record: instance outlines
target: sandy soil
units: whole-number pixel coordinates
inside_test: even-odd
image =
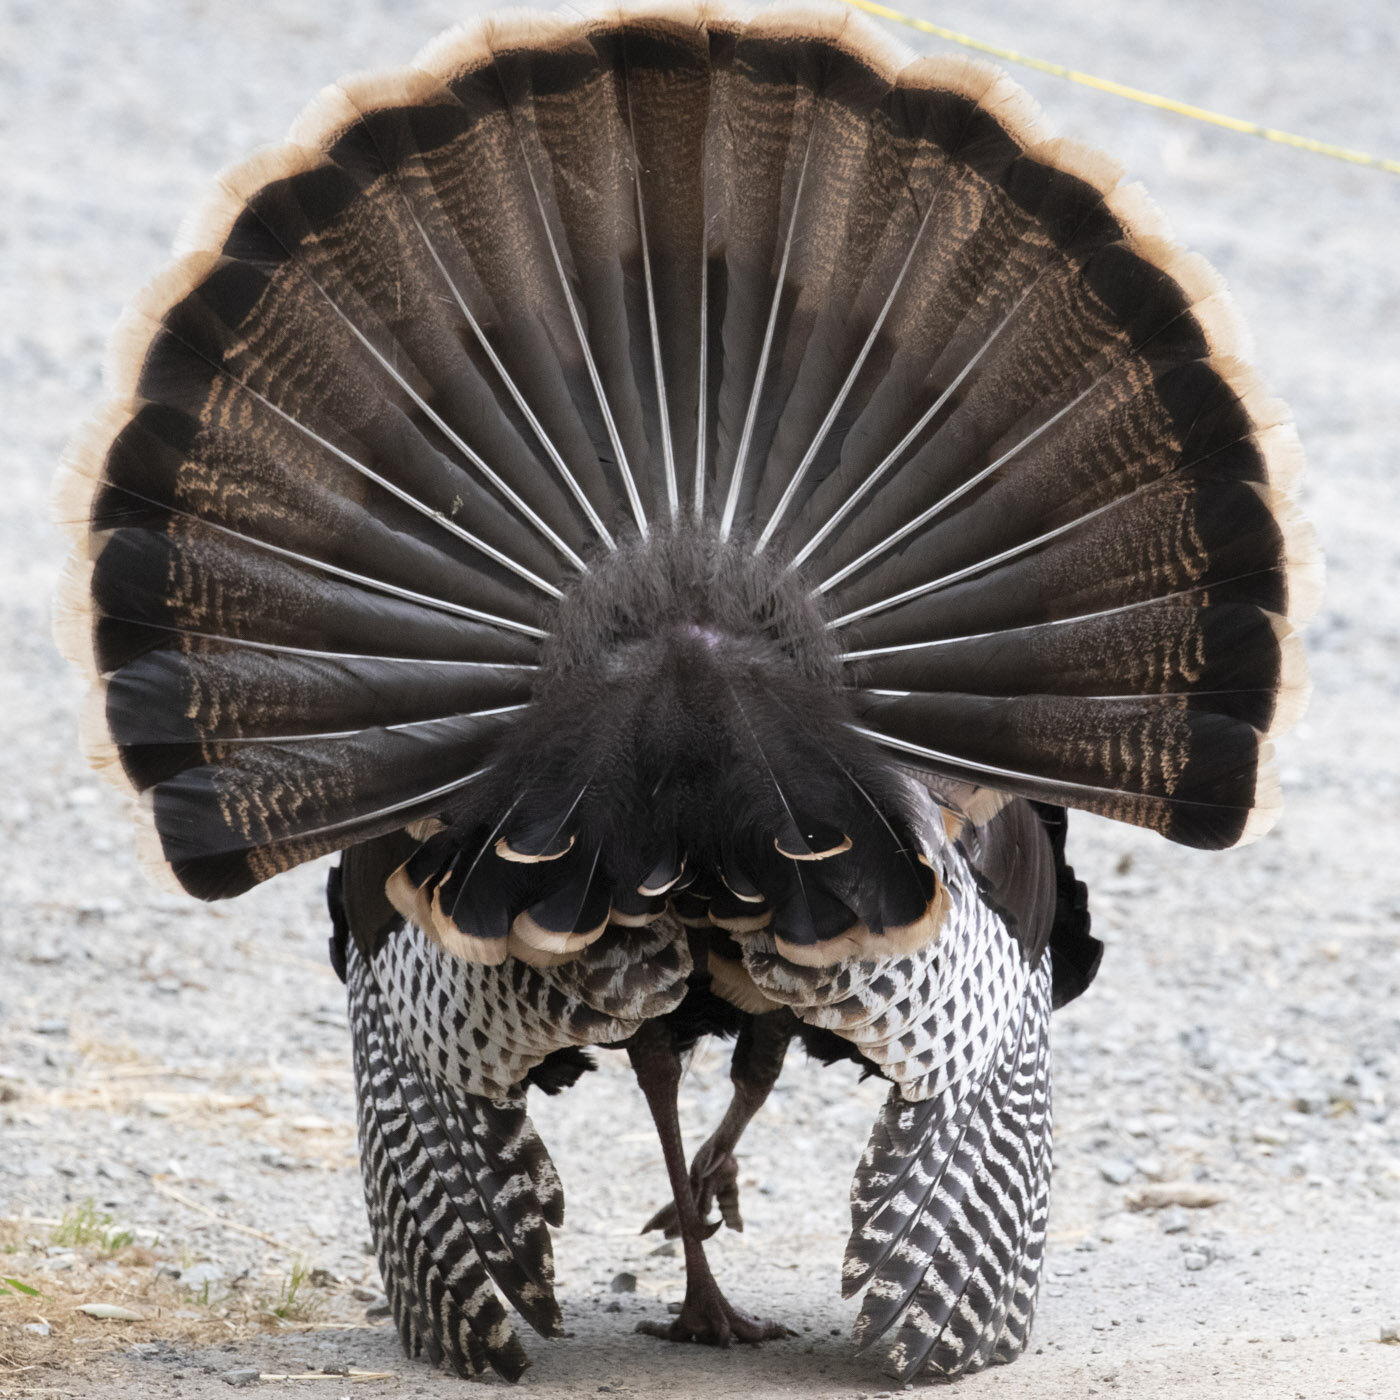
[[[364,1314],[376,1287],[356,1173],[342,991],[325,963],[321,869],[298,872],[230,907],[205,908],[153,890],[136,871],[124,800],[88,775],[76,751],[77,686],[48,642],[48,601],[63,549],[46,516],[48,479],[67,436],[98,397],[102,344],[124,301],[162,265],[174,228],[218,167],[279,134],[319,84],[348,70],[402,60],[472,5],[351,0],[0,3],[0,392],[0,596],[4,602],[0,769],[0,1218],[0,1274],[38,1292],[0,1291],[0,1395],[221,1397],[236,1370],[320,1377],[257,1382],[286,1395],[458,1396],[464,1385],[401,1357],[390,1331]],[[1400,556],[1393,444],[1400,438],[1399,180],[1209,129],[1031,74],[1021,74],[1067,134],[1113,150],[1228,279],[1257,337],[1260,367],[1294,406],[1312,462],[1307,501],[1330,556],[1330,593],[1309,639],[1317,691],[1309,717],[1280,747],[1290,806],[1278,830],[1250,850],[1207,857],[1086,818],[1070,834],[1109,952],[1098,985],[1058,1021],[1058,1170],[1046,1286],[1032,1355],[960,1386],[964,1396],[1388,1397],[1400,1394],[1400,1348],[1379,1345],[1380,1329],[1400,1318],[1400,870],[1394,849],[1400,777]],[[535,1114],[571,1195],[557,1250],[569,1338],[530,1346],[536,1361],[518,1395],[877,1396],[891,1384],[850,1352],[837,1282],[849,1178],[881,1091],[794,1062],[743,1154],[746,1232],[719,1241],[717,1264],[738,1302],[788,1320],[794,1340],[728,1353],[666,1347],[632,1331],[681,1295],[681,1262],[635,1232],[665,1192],[659,1153],[624,1067],[612,1058],[578,1090]],[[937,20],[1082,69],[1380,154],[1398,156],[1400,21],[1369,1],[1146,0],[1120,9],[1082,0],[948,0]],[[723,1108],[725,1057],[700,1054],[683,1090],[688,1131],[701,1133]],[[1159,1181],[1194,1181],[1224,1197],[1211,1209],[1132,1212],[1129,1198]],[[99,1321],[73,1310],[88,1301],[127,1303],[142,1321]],[[75,1211],[91,1201],[86,1241],[74,1244]],[[296,1264],[326,1271],[288,1294]],[[636,1293],[609,1291],[619,1271],[637,1275]],[[388,1377],[325,1377],[345,1367]]]

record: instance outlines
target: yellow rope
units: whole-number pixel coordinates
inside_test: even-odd
[[[1065,67],[1059,64],[993,45],[963,33],[931,23],[870,0],[846,0],[852,7],[901,24],[952,43],[1107,93],[1234,131],[1353,164],[1400,175],[1400,161],[1381,158],[1229,116]]]

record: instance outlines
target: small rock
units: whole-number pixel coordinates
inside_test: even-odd
[[[672,1315],[679,1315],[683,1309],[683,1303],[679,1302],[672,1302],[667,1305],[668,1313]]]
[[[37,1034],[43,1035],[65,1037],[69,1034],[69,1021],[64,1018],[46,1018],[35,1025],[34,1029]]]
[[[649,1252],[651,1257],[675,1257],[677,1253],[676,1241],[669,1240],[653,1249]]]
[[[622,1305],[618,1300],[614,1299],[606,1303],[603,1308],[603,1311],[609,1313],[622,1313]]]
[[[219,1377],[224,1383],[237,1388],[242,1388],[258,1384],[262,1378],[259,1370],[255,1368],[238,1368],[222,1373]]]
[[[114,1182],[122,1182],[129,1179],[130,1173],[120,1164],[106,1160],[99,1160],[96,1166],[96,1172],[98,1176]]]
[[[1173,1207],[1164,1211],[1159,1218],[1160,1227],[1165,1234],[1177,1234],[1184,1233],[1189,1229],[1190,1221],[1186,1211],[1179,1207]]]
[[[198,1290],[214,1284],[224,1277],[223,1269],[210,1261],[194,1265],[182,1272],[181,1281],[184,1286],[190,1289]]]
[[[51,1334],[51,1326],[46,1322],[36,1322],[34,1323],[25,1324],[24,1330],[28,1332],[36,1335],[45,1337]]]
[[[1151,1181],[1161,1181],[1167,1172],[1161,1158],[1153,1156],[1148,1156],[1137,1159],[1135,1165],[1139,1174]]]
[[[329,1269],[322,1267],[313,1268],[309,1276],[310,1283],[314,1286],[322,1288],[333,1287],[338,1281],[337,1276]]]
[[[1098,1162],[1098,1169],[1102,1177],[1111,1184],[1121,1186],[1130,1182],[1135,1174],[1135,1168],[1133,1164],[1121,1159],[1105,1159]]]
[[[1208,1255],[1192,1250],[1183,1254],[1183,1264],[1188,1271],[1196,1272],[1205,1269],[1210,1261]]]
[[[1289,1141],[1288,1134],[1281,1129],[1259,1125],[1253,1128],[1252,1133],[1253,1142],[1269,1145],[1284,1145]]]
[[[1400,1344],[1400,1321],[1380,1325],[1379,1337],[1380,1343],[1391,1344]]]
[[[368,1303],[365,1310],[366,1319],[374,1319],[387,1316],[392,1312],[387,1296],[381,1294]]]
[[[635,1293],[637,1286],[637,1276],[629,1272],[621,1272],[613,1277],[609,1285],[609,1290],[614,1293]]]
[[[167,974],[158,978],[155,983],[156,990],[163,994],[171,995],[179,993],[182,989],[182,984],[179,978],[172,975]]]
[[[370,1302],[380,1296],[378,1291],[363,1285],[355,1285],[351,1290],[351,1296],[358,1301]]]

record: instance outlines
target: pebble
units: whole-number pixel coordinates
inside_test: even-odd
[[[1195,1272],[1205,1269],[1210,1261],[1208,1255],[1197,1251],[1189,1251],[1183,1254],[1183,1264],[1188,1271]]]
[[[637,1278],[635,1274],[628,1272],[620,1272],[613,1277],[609,1285],[609,1290],[614,1293],[635,1293],[637,1286]]]
[[[237,1368],[220,1374],[220,1378],[224,1383],[237,1388],[241,1388],[258,1384],[261,1378],[261,1372],[255,1368]]]
[[[1102,1177],[1111,1184],[1121,1186],[1127,1184],[1135,1176],[1136,1169],[1132,1163],[1121,1159],[1105,1159],[1098,1162],[1098,1169]]]
[[[45,1337],[51,1334],[51,1326],[46,1322],[25,1323],[24,1330],[28,1332],[36,1335]]]
[[[69,1032],[69,1021],[64,1018],[46,1018],[35,1025],[34,1029],[37,1034],[51,1036],[67,1036]]]
[[[675,1241],[668,1241],[649,1251],[651,1257],[675,1257],[677,1254],[677,1246]]]
[[[198,1290],[222,1280],[224,1272],[220,1266],[210,1262],[203,1262],[182,1271],[181,1282],[186,1288]]]
[[[362,1285],[355,1285],[351,1290],[351,1295],[355,1300],[368,1303],[381,1296],[378,1290]]]
[[[1393,1344],[1400,1344],[1400,1321],[1380,1325],[1379,1337],[1380,1343]]]
[[[365,1314],[367,1319],[373,1319],[387,1316],[392,1312],[387,1296],[380,1294],[367,1304]]]

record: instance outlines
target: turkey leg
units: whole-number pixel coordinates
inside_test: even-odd
[[[746,1128],[763,1105],[781,1073],[787,1048],[796,1027],[796,1018],[785,1008],[755,1015],[739,1033],[731,1063],[733,1095],[720,1124],[694,1155],[689,1172],[691,1191],[706,1240],[724,1224],[737,1231],[744,1229],[738,1198],[738,1167],[733,1153]],[[642,1234],[660,1228],[669,1239],[681,1234],[677,1208],[673,1201],[655,1213],[642,1228]],[[718,1203],[720,1219],[708,1221],[711,1206]]]
[[[681,1065],[670,1028],[659,1020],[644,1024],[628,1042],[629,1058],[651,1112],[658,1133],[673,1194],[686,1265],[686,1294],[681,1313],[670,1324],[641,1322],[636,1330],[673,1341],[691,1341],[724,1347],[734,1340],[752,1343],[787,1336],[787,1329],[778,1323],[754,1319],[734,1308],[725,1298],[711,1272],[704,1250],[705,1228],[698,1209],[687,1169],[677,1107]]]

